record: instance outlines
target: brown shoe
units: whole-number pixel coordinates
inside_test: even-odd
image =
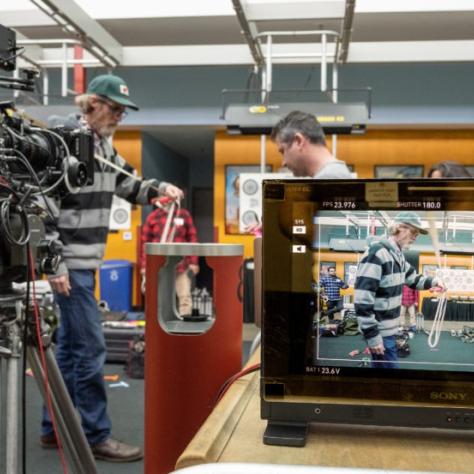
[[[128,445],[112,438],[109,438],[98,444],[91,446],[92,452],[95,458],[101,460],[112,462],[130,462],[139,460],[143,458],[143,453],[141,448]]]
[[[56,449],[58,448],[58,444],[55,436],[53,432],[52,434],[45,435],[41,435],[40,438],[40,446],[44,449]]]

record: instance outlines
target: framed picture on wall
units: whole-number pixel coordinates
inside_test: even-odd
[[[438,268],[437,265],[431,264],[424,264],[422,267],[422,272],[424,276],[433,277],[435,276],[437,268]]]
[[[241,234],[239,227],[239,204],[240,180],[239,178],[241,173],[258,173],[260,170],[260,165],[225,165],[225,234]],[[272,172],[272,165],[266,165],[265,172]]]
[[[353,287],[355,283],[357,268],[357,262],[344,262],[344,280],[347,285],[349,285],[349,287]]]
[[[374,168],[374,178],[396,178],[400,179],[405,178],[416,178],[424,176],[424,165],[376,165]]]

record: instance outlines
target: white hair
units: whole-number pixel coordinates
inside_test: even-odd
[[[82,114],[87,114],[91,112],[91,99],[97,95],[93,94],[89,94],[85,93],[79,95],[75,97],[75,103],[79,108]]]
[[[400,227],[403,226],[403,223],[392,222],[387,228],[387,235],[391,236],[392,235],[396,235],[398,232]]]

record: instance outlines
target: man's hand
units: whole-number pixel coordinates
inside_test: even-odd
[[[56,277],[50,277],[49,280],[53,290],[59,294],[61,294],[65,296],[70,296],[71,285],[70,284],[69,277],[66,273],[65,275],[61,275]]]
[[[441,293],[447,291],[447,287],[445,283],[441,280],[435,280],[434,284],[430,289],[431,292],[436,292]]]
[[[179,199],[183,199],[184,195],[183,191],[179,188],[171,184],[169,184],[165,189],[165,195],[169,197],[174,200]]]
[[[146,270],[147,269],[143,268],[141,270],[141,284],[140,286],[142,295],[143,294],[145,294],[146,290]]]
[[[385,349],[383,343],[380,344],[376,346],[368,348],[370,349],[370,350],[373,354],[384,355]]]
[[[245,231],[246,233],[254,235],[256,237],[262,237],[262,233],[263,229],[262,228],[262,224],[258,223],[254,223],[247,226],[246,225]]]
[[[188,268],[194,273],[194,275],[198,274],[199,270],[199,265],[191,264],[190,264]]]

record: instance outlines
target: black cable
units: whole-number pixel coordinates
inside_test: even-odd
[[[245,90],[244,103],[246,103],[249,101],[250,95],[252,92],[256,95],[254,100],[259,101],[258,92],[261,91],[261,86],[258,73],[253,69],[251,69],[247,76],[246,84],[244,89],[241,91],[244,92]]]
[[[19,155],[19,161],[24,164],[30,173],[30,175],[36,182],[38,187],[38,191],[41,195],[47,208],[46,211],[48,212],[49,216],[55,224],[57,224],[57,220],[51,208],[47,198],[42,187],[43,183],[42,183],[31,165],[27,159],[25,155],[18,150],[11,150]],[[63,173],[56,183],[63,179],[65,173]]]
[[[6,189],[10,193],[9,197],[4,199],[0,206],[0,224],[2,224],[3,232],[7,241],[15,245],[25,245],[29,238],[29,227],[26,212],[23,206],[20,209],[19,215],[24,225],[22,231],[23,231],[20,237],[15,237],[10,225],[10,208],[12,205],[12,195],[20,202],[19,195],[12,189],[4,184],[0,183],[0,189]]]
[[[315,69],[315,65],[313,65],[310,69],[308,76],[303,86],[303,89],[306,89],[308,86],[311,80]]]
[[[18,155],[17,159],[25,166],[30,173],[30,175],[36,183],[39,189],[43,185],[38,176],[31,165],[26,157],[23,153],[16,149],[7,149],[5,150],[13,152]]]
[[[246,91],[244,97],[244,103],[247,103],[249,100],[251,90],[252,80],[254,75],[254,71],[252,70],[251,69],[247,77],[245,88]]]
[[[0,209],[0,221],[2,224],[4,234],[8,242],[14,245],[20,246],[24,245],[28,242],[29,238],[29,229],[27,217],[25,210],[22,208],[16,210],[22,221],[23,225],[22,232],[20,236],[16,237],[10,223],[11,214],[10,209],[12,205],[11,199],[7,199],[2,202]]]
[[[221,386],[213,402],[212,406],[214,406],[220,401],[227,391],[232,384],[234,382],[241,377],[256,371],[260,369],[262,363],[257,363],[253,365],[245,368],[229,377]]]

